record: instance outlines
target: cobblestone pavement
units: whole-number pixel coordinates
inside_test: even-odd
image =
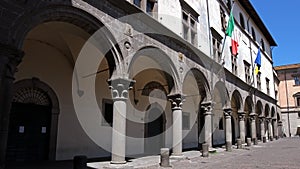
[[[177,169],[199,169],[203,168],[208,169],[254,169],[252,168],[261,169],[300,169],[300,137],[295,138],[284,138],[271,142],[265,143],[259,142],[258,146],[253,146],[249,148],[241,149],[235,149],[231,152],[225,152],[223,148],[217,149],[216,153],[210,154],[208,158],[200,157],[199,151],[192,151],[184,152],[184,155],[190,159],[184,160],[171,160],[172,168]],[[72,169],[72,161],[67,161],[63,162],[49,162],[45,163],[24,165],[25,164],[18,165],[14,165],[14,167],[9,167],[6,169]],[[132,166],[136,169],[169,169],[165,168],[159,167],[159,156],[149,156],[130,160],[127,164]],[[90,164],[90,168],[95,168],[100,169],[104,166],[109,165],[109,162],[99,162],[94,164]]]
[[[274,141],[273,142],[263,143],[260,142],[258,146],[254,146],[248,149],[235,149],[231,152],[221,152],[209,155],[211,156],[207,158],[200,157],[192,158],[189,160],[184,160],[180,161],[172,162],[172,168],[177,169],[193,169],[197,168],[214,169],[220,168],[225,169],[251,169],[255,168],[260,169],[268,169],[272,168],[277,169],[300,169],[300,138],[299,137],[295,138],[285,138]],[[147,169],[153,169],[158,168],[158,165],[156,166],[147,167]]]

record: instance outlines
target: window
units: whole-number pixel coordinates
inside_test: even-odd
[[[295,85],[300,85],[300,77],[298,76],[294,76]]]
[[[230,8],[231,10],[232,5],[231,0],[225,0],[227,1],[226,4],[229,10]]]
[[[224,11],[220,6],[220,15],[221,19],[222,31],[224,31],[225,33],[227,25],[226,22],[226,16]]]
[[[297,97],[296,99],[297,103],[297,107],[300,107],[300,97]]]
[[[183,38],[188,41],[194,45],[197,45],[197,22],[196,18],[195,18],[190,14],[185,11],[182,11],[182,17],[183,33]]]
[[[183,112],[182,117],[182,129],[185,130],[190,130],[190,114],[186,112]]]
[[[103,98],[102,105],[103,108],[101,112],[102,114],[102,126],[112,126],[113,122],[113,102],[112,100],[104,99]]]
[[[253,26],[251,29],[253,40],[256,41],[256,37],[255,32]]]
[[[222,44],[221,46],[222,42],[222,38],[223,38],[213,27],[211,28],[212,40],[213,55],[213,59],[217,61],[215,62],[221,63],[222,55],[221,57]]]
[[[240,15],[240,24],[243,29],[245,29],[245,25],[244,18],[242,14],[243,13],[238,14]]]
[[[244,62],[245,76],[245,82],[248,84],[252,83],[251,82],[250,65],[250,64],[246,62]]]
[[[150,13],[154,12],[155,1],[153,0],[147,0],[146,8],[146,12],[149,14],[152,14]]]
[[[232,72],[233,74],[237,75],[237,57],[233,55],[231,55],[232,67]]]
[[[268,96],[270,93],[269,83],[270,81],[267,77],[266,79],[266,86]]]
[[[265,47],[263,39],[261,39],[261,46],[263,51],[265,51]]]
[[[257,89],[260,90],[261,90],[261,74],[259,71],[257,75],[256,74],[257,82]]]
[[[141,0],[134,0],[134,2],[133,2],[136,6],[141,7]]]
[[[183,0],[180,0],[180,1],[182,8],[182,37],[189,42],[195,46],[197,45],[197,28],[198,18],[199,14],[190,6]]]

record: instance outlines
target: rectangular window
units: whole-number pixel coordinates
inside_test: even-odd
[[[134,4],[139,7],[141,7],[141,0],[134,0]]]
[[[266,79],[266,86],[268,96],[270,93],[270,87],[269,89],[270,85],[269,87],[269,81],[270,81],[267,77]]]
[[[297,102],[297,107],[300,107],[300,97],[298,97],[296,98]]]
[[[183,10],[182,13],[182,27],[183,31],[182,34],[183,38],[195,46],[197,45],[197,23],[198,23],[196,18],[198,18],[191,13],[192,12],[186,12],[190,10]]]
[[[245,72],[245,81],[248,85],[249,84],[251,83],[251,77],[250,68],[250,64],[246,62],[244,62]]]
[[[232,73],[235,75],[237,75],[237,57],[233,55],[231,55],[232,67]]]
[[[259,71],[257,75],[256,74],[257,84],[257,89],[260,90],[261,90],[261,74]]]
[[[183,111],[182,120],[182,129],[185,130],[190,130],[190,113],[184,112]]]
[[[220,42],[217,38],[213,37],[213,53],[214,57],[218,63],[220,63],[222,58],[221,57],[221,49],[222,51],[221,46],[221,40]]]
[[[102,126],[112,126],[113,124],[113,102],[112,100],[104,99],[103,98],[102,105],[103,108],[101,112],[102,114]]]
[[[295,85],[300,85],[300,77],[299,76],[296,76],[294,77]]]

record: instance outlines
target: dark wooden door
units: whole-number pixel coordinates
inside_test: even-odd
[[[37,161],[48,160],[49,149],[49,145],[51,114],[51,110],[49,106],[44,106],[32,104],[13,103],[10,117],[10,121],[7,148],[7,161]]]

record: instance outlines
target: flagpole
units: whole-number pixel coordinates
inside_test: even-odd
[[[227,36],[226,34],[226,30],[225,33],[225,38],[224,38],[221,52],[221,59],[222,57],[221,61],[221,65],[224,66],[225,63],[223,55],[224,50]],[[235,3],[235,1],[233,1],[233,4],[230,11],[230,15],[232,13]]]

